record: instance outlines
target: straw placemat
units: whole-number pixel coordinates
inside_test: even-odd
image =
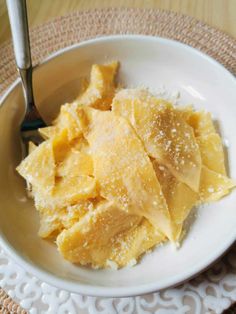
[[[0,247],[0,284],[20,305],[31,313],[40,313],[44,312],[53,313],[98,313],[164,313],[220,313],[236,300],[236,249],[232,248],[228,254],[208,271],[187,283],[175,289],[168,289],[161,293],[154,293],[147,296],[141,296],[133,298],[108,299],[102,298],[84,297],[66,292],[47,285],[31,275],[14,263]],[[50,22],[32,29],[30,33],[33,59],[35,65],[51,53],[69,45],[91,38],[103,35],[120,34],[144,34],[165,37],[177,40],[190,45],[208,54],[224,65],[230,71],[236,75],[236,40],[225,34],[205,24],[190,17],[164,11],[149,9],[141,9],[112,8],[103,10],[96,10],[72,13],[66,16],[57,18]],[[7,42],[0,47],[0,94],[17,78],[11,42]],[[26,313],[4,291],[0,289],[0,313]]]
[[[34,28],[31,32],[31,38],[33,61],[36,64],[51,53],[69,45],[91,38],[103,35],[120,34],[142,34],[166,37],[177,40],[197,48],[213,57],[221,63],[232,72],[236,74],[236,40],[225,34],[205,24],[190,17],[169,12],[151,9],[128,9],[112,9],[76,12],[63,17],[57,18],[51,22]],[[8,42],[0,47],[0,94],[16,77],[16,73],[11,43]]]

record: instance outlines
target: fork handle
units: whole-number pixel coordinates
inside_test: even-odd
[[[16,62],[18,68],[25,70],[32,67],[30,48],[27,13],[26,2],[25,0],[7,0],[7,6],[11,29]]]

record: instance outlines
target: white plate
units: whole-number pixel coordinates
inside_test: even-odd
[[[1,243],[17,262],[41,279],[63,289],[84,294],[102,296],[130,296],[156,291],[180,283],[204,269],[221,255],[234,242],[236,235],[236,193],[234,192],[220,201],[198,210],[197,216],[181,248],[176,250],[169,245],[164,245],[145,257],[136,267],[117,270],[93,270],[73,265],[62,259],[56,249],[55,245],[37,237],[38,217],[31,201],[26,198],[24,182],[15,172],[15,166],[20,162],[20,143],[17,129],[23,112],[23,100],[18,80],[7,92],[1,101],[0,116],[0,133],[1,137],[0,158],[0,217]],[[229,141],[228,162],[231,176],[236,178],[236,122],[236,82],[234,77],[218,63],[200,52],[177,42],[153,37],[131,36],[115,36],[91,40],[62,50],[46,60],[34,71],[34,85],[36,100],[43,115],[49,120],[54,116],[62,103],[72,100],[78,94],[79,78],[88,74],[92,64],[116,60],[121,61],[120,80],[127,86],[136,86],[145,85],[155,90],[164,84],[169,91],[180,90],[183,104],[192,103],[198,108],[203,108],[212,112],[223,137]]]

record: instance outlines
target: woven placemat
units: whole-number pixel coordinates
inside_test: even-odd
[[[9,314],[13,313],[26,314],[28,313],[20,307],[17,303],[12,300],[4,290],[0,288],[0,314]]]
[[[221,63],[233,73],[236,73],[236,40],[220,31],[190,17],[171,12],[152,9],[116,8],[111,8],[103,10],[97,10],[77,12],[72,13],[66,16],[56,18],[51,22],[41,25],[31,30],[30,34],[31,40],[33,63],[36,64],[51,53],[69,45],[94,37],[103,35],[120,34],[144,34],[165,37],[177,40],[197,48],[213,57]],[[15,67],[12,46],[11,42],[7,42],[0,47],[0,94],[18,76]]]
[[[174,39],[192,46],[208,54],[224,65],[231,73],[236,74],[236,40],[225,34],[193,18],[171,12],[152,9],[116,8],[111,8],[107,9],[75,12],[65,16],[56,18],[52,21],[34,28],[30,32],[33,63],[35,65],[48,55],[60,49],[87,39],[104,35],[119,34],[142,34],[158,36]],[[11,40],[0,46],[0,94],[16,79],[17,75],[14,59]],[[16,304],[10,298],[4,291],[0,289],[0,313],[27,313]]]

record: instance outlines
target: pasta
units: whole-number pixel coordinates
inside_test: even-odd
[[[112,267],[117,268],[135,264],[144,253],[166,241],[177,243],[181,240],[184,230],[183,225],[192,208],[197,205],[218,200],[229,193],[236,183],[226,175],[222,142],[214,127],[210,113],[194,111],[193,107],[175,107],[171,103],[156,97],[144,89],[123,89],[115,87],[115,79],[118,69],[118,62],[102,65],[92,65],[90,81],[75,101],[61,106],[60,113],[51,126],[38,129],[44,140],[39,146],[29,142],[29,154],[17,168],[18,173],[26,180],[29,196],[33,198],[40,218],[39,236],[46,239],[50,238],[54,240],[62,256],[70,262],[100,268]]]

